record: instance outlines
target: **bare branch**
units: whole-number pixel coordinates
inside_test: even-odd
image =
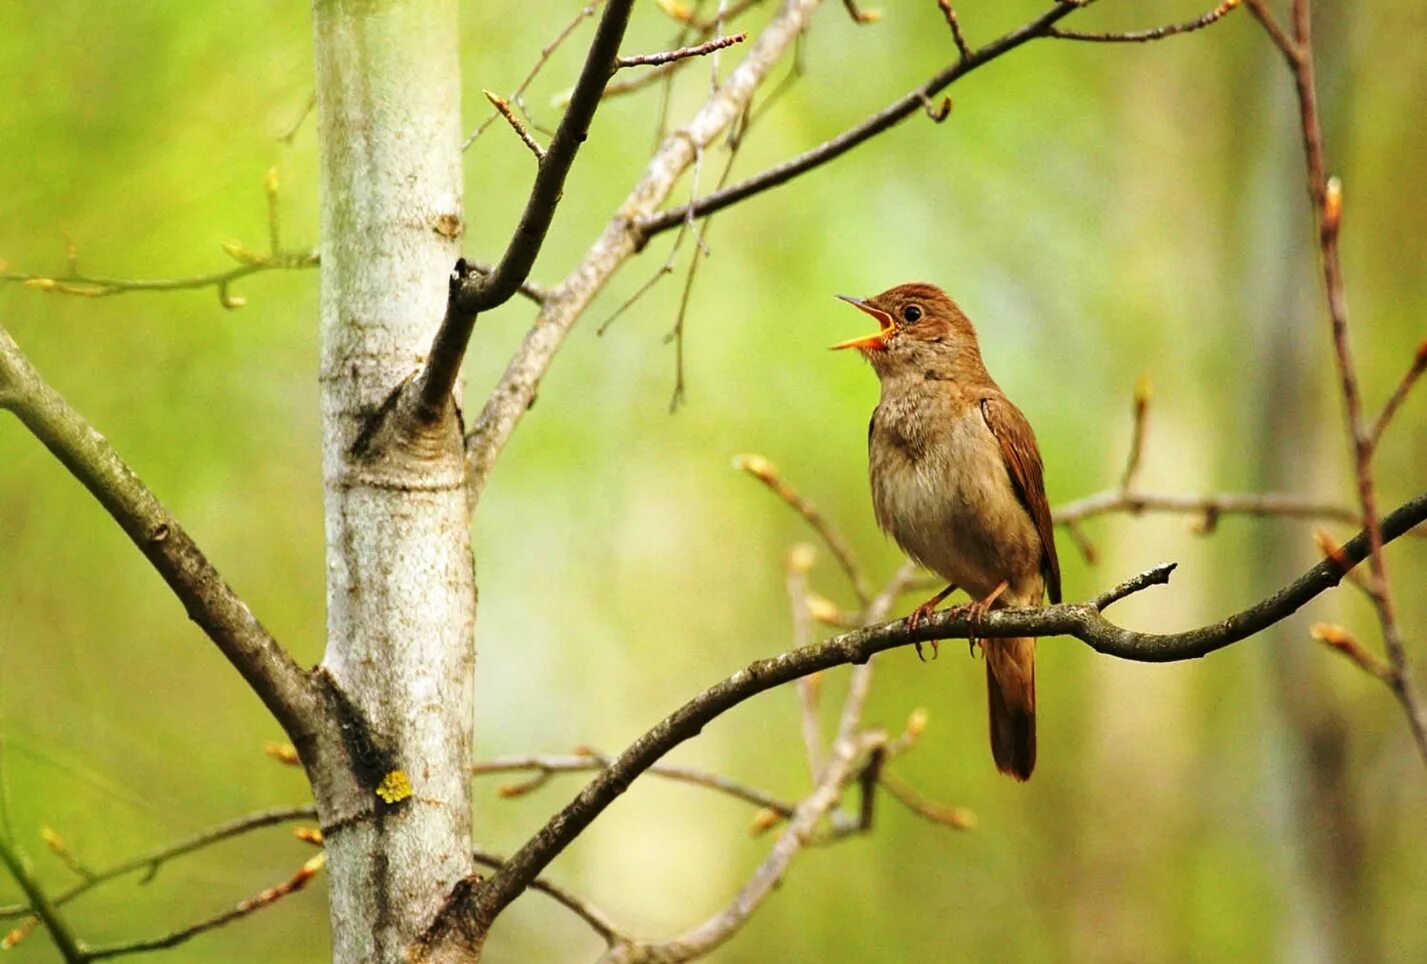
[[[1259,0],[1251,0],[1251,8],[1285,57],[1293,76],[1299,107],[1308,194],[1318,233],[1320,260],[1340,391],[1343,401],[1360,508],[1369,546],[1372,597],[1392,673],[1388,684],[1401,705],[1423,761],[1427,764],[1427,715],[1415,687],[1397,621],[1383,548],[1385,537],[1379,522],[1376,487],[1371,464],[1375,440],[1373,431],[1366,425],[1349,336],[1345,281],[1340,260],[1339,241],[1343,202],[1341,181],[1328,175],[1316,94],[1315,63],[1310,12],[1307,0],[1293,0],[1293,39],[1288,41]]]
[[[1385,404],[1383,410],[1375,421],[1370,433],[1371,444],[1375,451],[1385,429],[1404,401],[1417,380],[1427,368],[1427,339],[1418,346],[1412,363]]]
[[[46,926],[52,939],[66,964],[81,964],[90,958],[34,875],[28,859],[8,838],[0,834],[0,860],[24,893],[36,915]]]
[[[1056,508],[1052,514],[1057,525],[1068,526],[1106,513],[1125,512],[1130,514],[1161,513],[1206,516],[1243,515],[1264,517],[1273,516],[1326,520],[1350,524],[1361,524],[1361,516],[1345,506],[1276,493],[1258,494],[1223,493],[1201,496],[1185,496],[1157,493],[1129,492],[1111,489],[1078,499]],[[1412,536],[1425,536],[1427,532],[1414,530]]]
[[[477,499],[498,456],[534,398],[539,384],[576,320],[612,274],[643,245],[632,221],[661,204],[697,154],[742,114],[754,92],[784,53],[793,46],[817,0],[785,0],[784,6],[750,46],[747,54],[679,134],[668,137],[649,162],[644,174],[575,270],[556,288],[499,381],[466,439],[471,498]]]
[[[688,205],[645,216],[637,221],[643,240],[675,226],[692,212],[695,217],[704,216],[786,182],[799,175],[830,161],[915,114],[930,99],[962,76],[1037,37],[1044,36],[1055,23],[1079,8],[1079,4],[1062,0],[1034,20],[963,57],[868,119],[818,146],[750,178],[695,200]]]
[[[882,16],[881,11],[877,9],[861,10],[856,0],[843,0],[843,4],[849,15],[856,24],[864,25],[879,22]]]
[[[221,927],[268,907],[285,897],[300,891],[326,863],[325,851],[307,860],[292,877],[249,898],[220,913],[157,937],[85,948],[84,960],[92,961],[149,952],[174,947],[208,931]]]
[[[673,50],[629,57],[622,57],[617,60],[617,67],[621,69],[642,66],[659,66],[690,58],[703,56],[745,41],[748,35],[745,31],[737,34],[713,39],[702,43]]]
[[[634,742],[540,830],[489,879],[453,892],[427,941],[455,925],[454,917],[469,915],[481,930],[641,774],[676,746],[698,734],[713,719],[752,696],[805,675],[842,664],[863,664],[880,651],[934,639],[1072,635],[1105,655],[1142,662],[1169,662],[1198,658],[1252,636],[1291,615],[1309,601],[1341,581],[1343,574],[1338,562],[1324,560],[1275,594],[1217,623],[1173,634],[1141,633],[1113,625],[1096,609],[1125,595],[1120,586],[1086,603],[991,611],[978,621],[957,610],[942,610],[912,630],[904,619],[845,633],[809,647],[754,662],[694,697]],[[1420,494],[1382,520],[1383,539],[1391,541],[1427,518],[1427,493]],[[1343,558],[1356,565],[1369,555],[1368,534],[1361,533],[1342,547]],[[1132,588],[1156,582],[1153,570],[1124,584]]]
[[[89,878],[59,893],[53,900],[54,906],[63,906],[91,889],[116,878],[140,871],[146,872],[141,882],[148,883],[164,864],[171,860],[257,829],[293,821],[316,819],[316,808],[310,805],[269,809],[247,815],[150,852],[125,860],[93,873]],[[28,915],[31,911],[27,904],[0,906],[0,920]]]
[[[1133,420],[1130,446],[1125,467],[1120,480],[1120,489],[1127,492],[1133,488],[1141,463],[1147,431],[1148,408],[1152,395],[1152,387],[1147,375],[1142,375],[1137,382],[1134,397]]]
[[[1193,20],[1140,31],[1091,33],[1053,29],[1046,35],[1059,39],[1095,42],[1148,42],[1198,31],[1215,23],[1239,5],[1239,0],[1225,0],[1215,8]]]
[[[633,0],[609,0],[587,53],[585,64],[571,101],[541,162],[520,220],[503,255],[492,272],[475,274],[458,269],[453,278],[446,315],[437,333],[425,365],[416,383],[417,411],[423,418],[436,419],[446,411],[477,314],[498,306],[514,295],[527,277],[540,250],[562,194],[566,176],[586,138],[604,88],[614,72],[618,49],[626,28]]]
[[[519,104],[523,102],[523,95],[556,50],[577,28],[586,19],[594,15],[597,5],[603,0],[595,0],[581,9],[572,20],[567,23],[553,40],[543,48],[534,64],[508,99]],[[496,115],[492,114],[476,128],[460,146],[463,153],[494,123]]]
[[[973,829],[976,825],[976,815],[967,808],[949,806],[927,799],[907,784],[884,769],[879,778],[880,785],[893,797],[915,814],[934,823],[954,829],[964,831]]]
[[[1365,649],[1353,636],[1350,632],[1340,625],[1319,622],[1314,624],[1309,628],[1311,637],[1344,656],[1364,671],[1382,681],[1391,685],[1394,676],[1392,668]]]
[[[1304,56],[1303,50],[1295,40],[1291,38],[1268,9],[1265,0],[1246,0],[1249,10],[1260,23],[1293,69]]]
[[[536,771],[547,776],[554,773],[596,771],[606,769],[612,761],[606,756],[592,751],[569,756],[534,754],[500,757],[472,764],[471,771],[474,776],[504,773]],[[693,768],[668,764],[657,764],[647,769],[650,774],[674,781],[715,790],[786,817],[792,814],[793,806],[765,792],[716,774]],[[510,796],[529,791],[521,784],[517,793],[509,793],[507,787],[501,788],[502,795]]]
[[[320,716],[316,693],[307,676],[226,583],[190,537],[93,427],[42,379],[4,329],[0,327],[0,408],[9,408],[105,508],[178,596],[188,613],[248,683],[298,746],[302,746]]]
[[[971,49],[968,45],[961,28],[958,17],[950,0],[937,0],[938,6],[942,12],[952,35],[956,47],[963,60],[971,56]]]
[[[798,543],[788,550],[785,560],[785,586],[791,612],[792,632],[792,649],[798,649],[812,643],[812,619],[809,611],[807,575],[815,559],[816,551],[809,543]],[[823,763],[823,751],[819,720],[821,677],[815,673],[797,680],[797,694],[799,699],[802,738],[811,782],[816,785]]]
[[[826,544],[851,583],[861,606],[866,606],[872,601],[872,593],[861,567],[856,560],[851,548],[835,525],[821,513],[814,503],[804,497],[780,476],[775,466],[768,459],[756,454],[737,455],[733,461],[734,467],[746,472],[766,485],[777,497],[799,514]]]
[[[585,900],[574,895],[567,890],[541,877],[531,881],[531,889],[546,894],[579,917],[610,945],[626,943],[630,940],[608,915]],[[503,859],[476,847],[471,855],[476,863],[498,870],[504,863]]]
[[[637,962],[656,962],[668,964],[693,960],[706,955],[734,935],[781,882],[793,860],[814,838],[816,828],[837,804],[847,786],[858,777],[857,759],[881,746],[885,738],[878,734],[869,734],[853,741],[838,741],[814,792],[802,801],[759,868],[727,906],[702,924],[677,938],[666,942],[643,942],[614,946],[601,960],[601,964],[633,964]]]
[[[483,90],[483,94],[510,126],[535,157],[538,163],[545,161],[546,153],[513,112],[508,102],[503,98],[489,90]]]

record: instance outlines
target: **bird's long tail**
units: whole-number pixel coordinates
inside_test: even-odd
[[[1032,638],[985,639],[982,644],[986,664],[991,748],[998,770],[1020,781],[1029,780],[1035,764],[1036,751],[1034,655],[1036,639]]]

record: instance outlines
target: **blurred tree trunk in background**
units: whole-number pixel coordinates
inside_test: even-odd
[[[459,419],[445,418],[434,436],[398,439],[370,457],[353,450],[363,424],[419,365],[411,346],[429,344],[444,313],[447,275],[457,256],[461,226],[460,81],[455,0],[318,0],[314,6],[322,201],[321,392],[326,531],[328,642],[322,665],[381,748],[382,759],[362,759],[369,746],[348,747],[358,778],[311,767],[331,868],[331,921],[335,959],[342,961],[397,961],[454,885],[470,872],[469,746],[471,737],[475,592]],[[371,777],[398,761],[405,766],[415,794],[402,805],[363,822],[347,818],[370,809]]]

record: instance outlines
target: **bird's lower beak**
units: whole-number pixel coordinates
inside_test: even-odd
[[[865,299],[843,295],[836,296],[878,320],[879,332],[842,342],[831,346],[831,350],[838,350],[850,348],[867,349],[880,349],[885,347],[887,338],[893,329],[893,320],[887,313],[870,305]]]

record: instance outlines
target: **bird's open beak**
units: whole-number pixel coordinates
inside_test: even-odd
[[[836,296],[875,318],[879,325],[879,331],[873,334],[845,341],[831,346],[831,350],[838,350],[850,348],[867,349],[879,349],[885,347],[887,338],[893,329],[893,320],[889,314],[870,305],[865,299],[843,295]]]

